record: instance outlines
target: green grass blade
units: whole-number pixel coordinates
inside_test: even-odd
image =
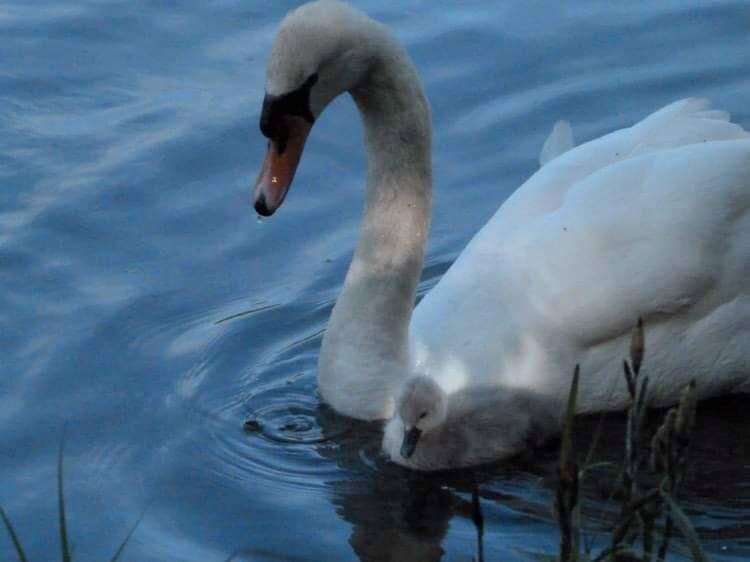
[[[68,538],[64,498],[63,475],[64,431],[63,433],[58,454],[57,473],[58,495],[59,519],[60,538],[61,544],[62,562],[72,562]]]
[[[568,397],[566,411],[563,423],[563,429],[561,443],[560,465],[561,469],[566,468],[572,455],[572,439],[573,419],[575,415],[579,381],[580,367],[576,364]]]
[[[631,336],[630,355],[634,374],[637,376],[640,372],[645,350],[645,341],[643,324],[643,320],[639,316],[637,323],[637,325]]]
[[[593,463],[585,465],[580,471],[580,477],[582,478],[589,473],[602,468],[615,469],[619,468],[619,465],[617,463],[606,461],[602,461],[600,462]]]
[[[3,521],[7,531],[13,543],[20,562],[28,562],[20,542],[16,533],[6,513],[2,507],[0,507],[0,517]]]
[[[122,542],[113,556],[110,560],[110,562],[117,562],[124,551],[131,538],[141,522],[144,517],[147,510],[149,506],[147,506],[140,515]]]
[[[710,558],[706,555],[701,546],[697,534],[685,513],[668,492],[661,488],[660,493],[670,509],[672,518],[675,524],[680,530],[687,542],[693,558],[694,562],[710,562]]]
[[[598,446],[603,430],[603,424],[605,417],[606,412],[602,412],[599,417],[593,439],[588,451],[586,458],[584,462],[582,471],[585,472],[588,470]]]

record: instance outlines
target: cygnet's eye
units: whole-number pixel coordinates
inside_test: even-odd
[[[427,412],[422,412],[419,417],[419,419],[422,419],[426,417],[427,416]]]

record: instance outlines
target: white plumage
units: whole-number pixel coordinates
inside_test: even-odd
[[[321,398],[343,414],[368,420],[392,417],[399,388],[411,373],[426,375],[440,386],[450,408],[452,396],[471,396],[474,387],[501,387],[505,395],[497,403],[514,403],[512,395],[533,396],[543,403],[558,403],[567,394],[574,365],[581,364],[580,411],[611,410],[624,408],[627,398],[620,368],[630,331],[640,316],[646,321],[646,369],[651,377],[651,403],[664,405],[675,401],[686,382],[696,377],[701,398],[750,388],[750,138],[725,112],[711,109],[705,100],[686,99],[664,107],[633,126],[574,147],[571,129],[564,121],[556,126],[539,156],[542,167],[505,202],[411,315],[431,216],[431,118],[418,76],[407,54],[384,27],[340,2],[324,0],[302,6],[285,18],[269,60],[267,91],[277,99],[310,83],[308,111],[316,118],[337,94],[351,93],[363,117],[368,163],[366,206],[356,251],[324,338],[318,367]],[[516,408],[508,408],[506,419],[493,418],[494,428],[519,422]]]
[[[580,362],[582,371],[580,406],[582,411],[620,409],[628,400],[619,366],[627,350],[626,339],[639,316],[647,325],[647,366],[651,375],[652,400],[659,404],[671,403],[690,378],[696,377],[701,397],[737,390],[750,377],[750,286],[750,136],[723,113],[709,110],[706,100],[689,99],[670,104],[633,126],[578,146],[549,162],[516,191],[474,238],[445,275],[416,308],[411,325],[415,369],[435,377],[449,393],[470,383],[498,383],[560,397],[568,388],[573,365]]]

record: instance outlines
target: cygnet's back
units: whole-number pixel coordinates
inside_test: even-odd
[[[387,423],[383,443],[383,450],[396,463],[419,470],[440,470],[472,466],[511,457],[529,448],[539,446],[549,437],[559,431],[562,406],[558,401],[527,392],[498,386],[471,386],[447,396],[432,378],[415,375],[405,382],[398,397],[396,415]]]

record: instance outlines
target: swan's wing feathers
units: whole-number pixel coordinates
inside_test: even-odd
[[[737,124],[731,123],[727,112],[711,109],[708,100],[691,98],[675,102],[651,114],[631,127],[618,130],[560,153],[556,158],[545,158],[543,167],[523,184],[500,208],[488,225],[496,237],[512,231],[539,217],[557,210],[573,186],[599,171],[628,159],[662,150],[712,141],[748,138],[750,134]],[[557,142],[557,136],[554,130],[547,142],[553,139]]]
[[[730,116],[728,112],[710,109],[708,99],[687,99],[670,105],[656,112],[632,127],[633,145],[627,156],[633,157],[655,151],[711,141],[749,138],[750,134],[737,124],[729,122]]]
[[[692,145],[673,150],[655,152],[608,167],[573,186],[559,210],[538,221],[510,240],[502,257],[508,270],[513,272],[537,311],[544,315],[548,326],[563,326],[563,332],[576,334],[579,345],[589,346],[627,332],[637,316],[663,318],[683,312],[700,303],[709,308],[719,305],[722,284],[734,282],[722,273],[737,270],[740,264],[750,274],[750,247],[742,242],[742,232],[750,227],[750,139]]]
[[[477,381],[545,379],[544,371],[554,369],[548,348],[586,350],[628,335],[639,315],[651,323],[675,318],[674,327],[705,316],[745,289],[750,270],[750,139],[703,141],[667,149],[651,146],[638,156],[619,159],[620,150],[631,150],[648,138],[647,131],[659,134],[662,146],[669,138],[657,130],[671,124],[672,141],[687,141],[684,133],[698,127],[716,137],[747,136],[746,132],[727,121],[727,115],[708,108],[704,100],[682,100],[655,113],[643,123],[577,147],[550,161],[513,195],[471,241],[451,267],[414,310],[411,327],[415,363],[435,377],[449,391]]]
[[[544,166],[550,161],[568,151],[574,147],[574,140],[571,126],[566,120],[560,120],[554,126],[550,134],[546,140],[541,151],[539,158],[540,167]]]
[[[662,127],[671,123],[677,121],[687,118],[702,118],[730,122],[730,113],[726,111],[712,108],[709,100],[705,98],[686,98],[672,103],[652,113],[635,125],[635,127],[642,127],[645,129],[652,126]]]
[[[706,98],[699,98],[691,97],[677,100],[653,112],[641,121],[641,123],[651,120],[666,120],[678,116],[687,115],[706,110],[710,107],[710,101]]]
[[[705,110],[694,113],[693,115],[700,118],[724,121],[729,122],[731,117],[729,112],[722,110]]]

